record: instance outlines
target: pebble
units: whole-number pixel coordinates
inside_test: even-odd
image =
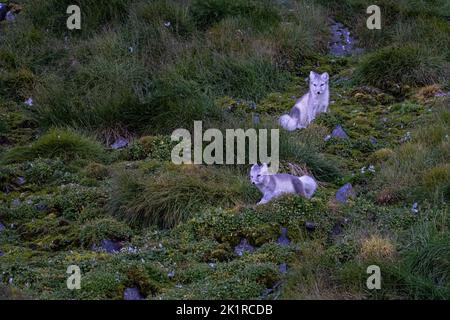
[[[92,246],[92,250],[95,251],[103,251],[109,253],[116,253],[120,252],[121,248],[122,248],[122,244],[119,242],[106,239],[105,239],[101,241],[100,246],[94,245]]]
[[[317,226],[316,223],[312,222],[305,222],[305,226],[308,231],[313,231],[315,230]]]
[[[352,183],[348,183],[343,186],[336,192],[335,199],[340,203],[345,204],[347,201],[349,197],[352,197],[356,196],[355,192],[351,184]]]
[[[418,214],[419,212],[419,207],[417,202],[416,202],[414,203],[413,204],[411,210],[412,213],[414,214]]]
[[[348,136],[344,130],[341,125],[337,125],[332,132],[331,135],[332,138],[337,138],[346,139],[350,138]]]
[[[122,137],[121,137],[117,139],[111,146],[112,149],[116,150],[124,148],[128,146],[129,142],[128,140]]]
[[[144,298],[139,289],[135,287],[131,287],[133,288],[127,288],[124,290],[123,299],[126,300],[144,300]]]
[[[250,253],[254,252],[254,247],[249,244],[247,240],[245,238],[241,240],[240,244],[235,247],[234,251],[238,256],[242,256],[245,252],[249,252]]]
[[[283,227],[281,229],[281,236],[278,238],[277,243],[282,246],[288,246],[290,243],[290,241],[288,237],[287,236],[287,228]]]

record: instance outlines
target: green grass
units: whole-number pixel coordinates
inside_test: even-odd
[[[413,86],[422,86],[442,82],[449,75],[449,64],[441,57],[433,56],[428,52],[414,45],[406,45],[401,47],[389,47],[381,49],[364,57],[356,70],[354,80],[360,84],[368,84],[386,90],[394,90],[393,87],[406,85]]]
[[[71,130],[53,129],[41,137],[30,146],[16,147],[8,151],[1,160],[7,163],[21,162],[38,158],[60,158],[66,161],[69,161],[77,159],[97,159],[101,157],[103,153],[103,147],[96,141],[82,135],[80,135]]]
[[[123,299],[124,289],[136,286],[147,299],[446,299],[450,298],[448,201],[450,194],[448,97],[434,97],[435,92],[449,92],[450,33],[448,1],[379,0],[382,11],[382,30],[369,30],[366,26],[368,0],[316,1],[134,0],[93,1],[17,0],[24,7],[14,23],[2,22],[0,37],[0,222],[7,227],[0,234],[0,299]],[[293,194],[256,207],[262,193],[249,182],[249,164],[224,166],[173,165],[170,161],[172,131],[177,128],[192,129],[194,120],[204,120],[203,129],[278,128],[277,121],[307,89],[305,78],[311,70],[330,73],[331,97],[330,112],[319,116],[308,129],[291,132],[280,131],[280,172],[315,175],[320,187],[309,201]],[[337,58],[328,55],[329,17],[346,24],[366,52],[360,57]],[[68,4],[82,4],[82,31],[67,32],[65,11]],[[82,289],[70,291],[65,285],[67,265],[79,265],[82,271]],[[381,266],[382,290],[367,290],[367,268],[371,263]],[[126,249],[114,254],[91,250],[104,239],[120,241]],[[349,181],[357,194],[343,205],[335,201],[336,190]],[[342,125],[350,139],[324,139],[336,125]],[[245,238],[255,250],[238,257],[233,249]],[[107,148],[119,136],[129,139],[130,145],[121,151]],[[292,244],[280,247],[277,241],[284,226]],[[264,291],[281,282],[274,292],[263,298]],[[286,262],[289,273],[280,273],[279,266]],[[27,107],[23,102],[32,96],[35,105]],[[259,114],[260,124],[253,124],[254,115]]]
[[[194,167],[187,165],[179,169],[162,172],[156,176],[148,178],[125,172],[120,173],[114,181],[113,194],[110,204],[110,209],[113,214],[126,220],[133,226],[140,227],[155,225],[162,227],[171,227],[184,221],[205,206],[214,205],[228,207],[256,200],[256,192],[251,187],[246,177],[235,175],[230,169],[215,169],[203,167]]]

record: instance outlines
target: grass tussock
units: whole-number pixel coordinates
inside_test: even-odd
[[[413,86],[423,86],[441,82],[445,80],[448,76],[450,71],[448,63],[442,58],[430,56],[430,54],[414,45],[407,45],[400,47],[389,47],[381,49],[367,56],[362,60],[357,69],[354,77],[355,81],[361,84],[368,84],[384,90],[392,90],[394,86],[402,86],[406,85]]]
[[[3,157],[2,161],[6,163],[22,162],[39,158],[60,158],[65,161],[69,161],[77,159],[100,159],[104,151],[103,147],[97,142],[85,136],[79,134],[72,130],[60,129],[52,129],[29,146],[16,147],[8,151]]]
[[[134,226],[142,227],[152,225],[156,225],[167,228],[186,220],[203,207],[210,205],[221,207],[230,207],[256,200],[257,193],[250,185],[247,178],[235,174],[228,169],[215,169],[204,167],[195,167],[187,165],[177,169],[164,171],[155,176],[149,177],[141,177],[125,172],[116,175],[110,206],[111,212],[115,215],[124,219]]]
[[[388,159],[383,165],[379,174],[376,178],[376,185],[381,187],[380,196],[385,192],[392,193],[391,197],[399,199],[406,197],[414,201],[428,197],[444,200],[448,198],[448,174],[449,143],[448,139],[449,127],[449,113],[448,108],[444,105],[438,105],[430,118],[429,124],[411,132],[412,140],[400,146]]]

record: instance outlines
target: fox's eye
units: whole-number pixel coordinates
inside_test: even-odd
[[[321,86],[324,86],[324,83],[322,83]]]
[[[262,174],[258,174],[257,177],[260,177],[261,175]]]
[[[312,85],[316,86],[318,85],[314,84]]]

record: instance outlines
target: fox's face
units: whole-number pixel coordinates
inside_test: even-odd
[[[310,82],[310,91],[315,97],[319,97],[325,93],[325,92],[328,88],[328,84],[329,76],[327,72],[326,72],[322,74],[318,74],[312,71],[311,71],[309,76]]]
[[[267,164],[262,164],[264,165],[259,166],[256,164],[254,164],[251,169],[250,172],[250,177],[251,183],[257,185],[262,184],[264,180],[264,176],[268,174],[268,169]]]

